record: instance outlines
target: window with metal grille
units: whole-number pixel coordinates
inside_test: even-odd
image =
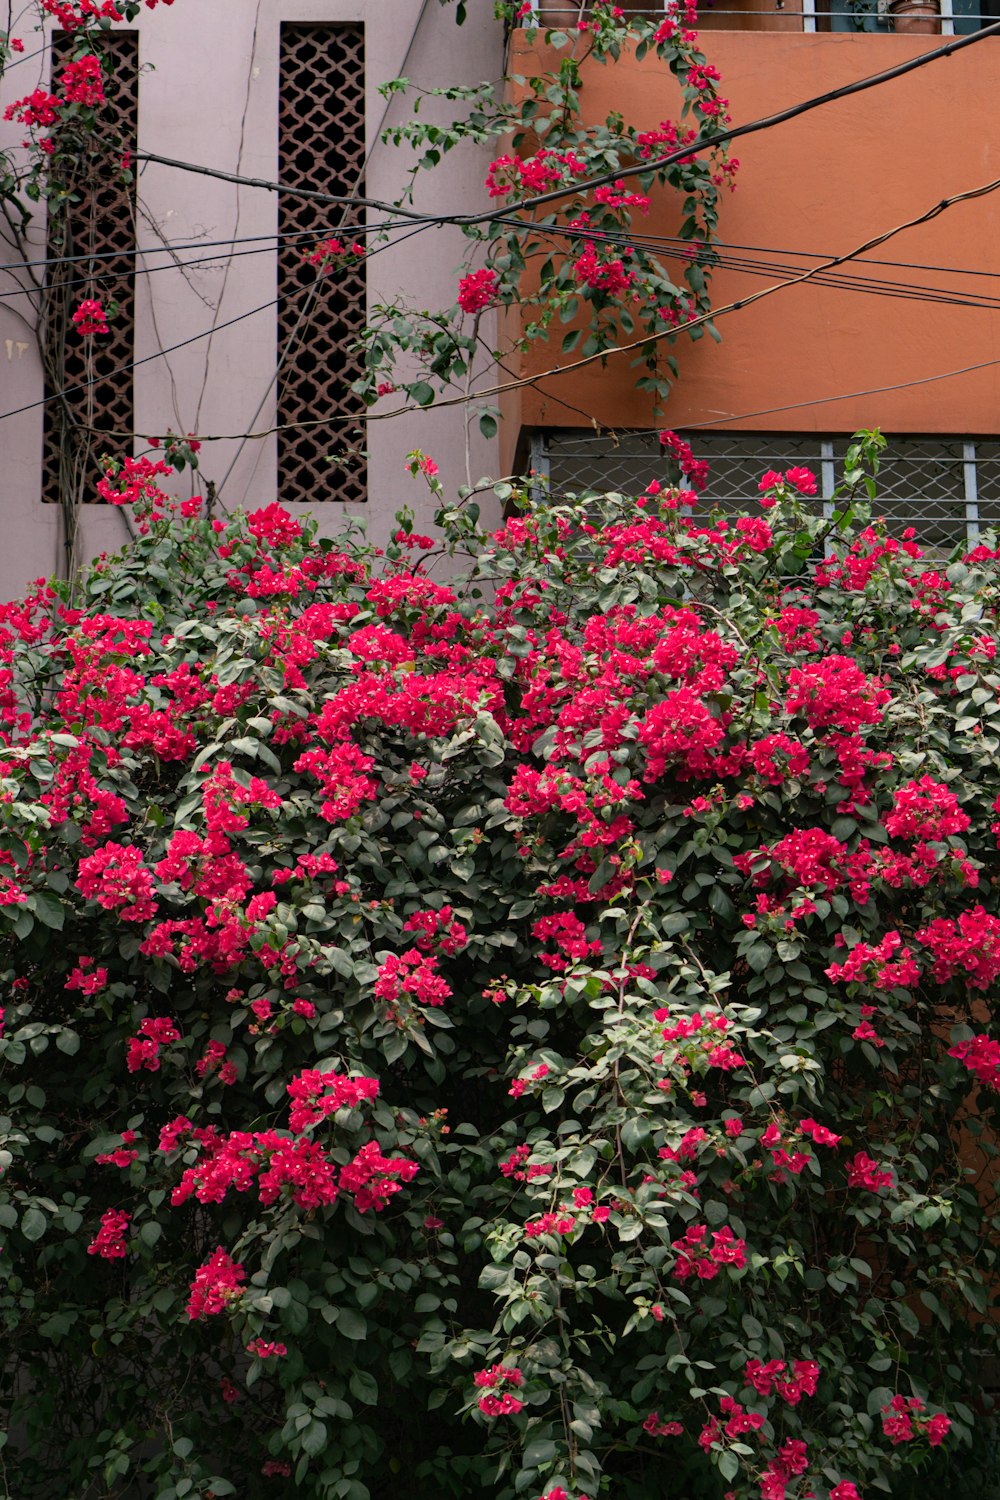
[[[876,510],[895,534],[912,526],[922,545],[945,549],[963,540],[974,541],[987,527],[1000,527],[1000,438],[970,439],[947,436],[921,437],[890,437],[880,464]],[[812,469],[820,483],[817,504],[827,507],[840,477],[850,438],[845,435],[828,438],[811,434],[728,434],[700,432],[685,434],[697,457],[710,463],[709,480],[699,499],[702,508],[745,512],[757,500],[759,479],[766,470],[802,466]],[[655,434],[628,434],[615,439],[563,431],[537,435],[532,441],[531,468],[548,476],[553,494],[579,494],[589,491],[616,491],[639,494],[653,478],[663,478],[665,466]]]
[[[356,271],[335,269],[327,275],[309,263],[302,236],[315,234],[316,243],[330,237],[339,222],[339,211],[282,193],[279,208],[279,233],[298,237],[284,240],[278,258],[278,373],[277,413],[278,435],[278,485],[281,502],[366,501],[367,475],[361,426],[344,420],[363,410],[350,385],[363,374],[363,357],[354,347],[366,324],[366,283],[362,261]],[[285,185],[337,195],[363,195],[365,152],[364,24],[288,24],[280,28],[279,175]]]
[[[104,453],[119,458],[131,453],[134,418],[133,363],[135,334],[135,185],[123,183],[108,163],[109,142],[129,151],[134,150],[138,121],[138,33],[118,30],[95,38],[100,50],[106,103],[101,111],[101,129],[92,149],[77,153],[75,202],[65,201],[48,216],[47,256],[72,260],[48,267],[45,296],[44,356],[47,399],[44,422],[42,499],[46,502],[92,503],[99,500],[95,485],[102,472],[98,461]],[[83,339],[72,326],[72,313],[83,298],[96,298],[113,311],[108,335]],[[56,32],[51,46],[54,77],[73,58],[73,35]]]

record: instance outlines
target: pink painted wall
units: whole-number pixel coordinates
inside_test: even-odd
[[[383,200],[396,196],[410,161],[406,152],[374,143],[385,106],[377,85],[398,74],[420,18],[405,73],[423,86],[499,76],[502,40],[489,4],[475,4],[466,26],[457,29],[450,10],[412,0],[178,0],[174,6],[141,13],[141,32],[140,149],[270,180],[277,178],[278,38],[281,21],[365,21],[370,161],[366,192]],[[275,309],[269,308],[239,324],[135,371],[136,417],[139,433],[197,430],[206,435],[246,432],[263,397],[256,431],[274,424]],[[163,271],[137,281],[137,359],[270,301],[275,297],[275,257],[261,254],[181,272]],[[274,233],[277,213],[275,195],[149,164],[139,178],[140,246]],[[57,508],[40,504],[41,409],[0,421],[0,600],[16,596],[29,579],[53,572],[61,543]],[[369,447],[369,505],[355,508],[377,539],[385,539],[396,507],[406,501],[427,519],[427,489],[404,473],[406,453],[417,446],[435,457],[450,488],[466,481],[464,418],[459,408],[371,423]],[[369,274],[369,304],[398,295],[431,309],[451,304],[465,243],[456,231],[431,229],[373,260]],[[29,311],[20,297],[0,301],[0,413],[40,400],[43,393],[40,364],[31,333],[17,315]],[[487,152],[458,150],[442,170],[422,177],[417,207],[432,213],[464,211],[482,199]],[[278,499],[274,437],[247,444],[221,497],[226,505],[253,508]],[[91,553],[116,548],[126,539],[121,515],[105,507],[88,507],[83,520],[84,548]],[[1,106],[47,80],[45,55],[10,70],[3,84]],[[204,444],[203,476],[220,480],[239,445],[225,439]],[[472,479],[498,470],[496,446],[474,433],[471,440]],[[338,530],[344,506],[317,506],[324,531]],[[21,29],[27,54],[44,45],[42,35]],[[40,255],[44,253],[44,222],[39,218],[32,233]],[[23,131],[4,125],[4,143],[17,144]],[[17,289],[11,273],[1,273],[0,293]],[[405,106],[397,100],[388,119],[395,124]]]

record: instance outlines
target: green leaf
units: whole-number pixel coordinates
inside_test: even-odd
[[[558,1451],[556,1444],[550,1440],[535,1440],[527,1445],[523,1453],[522,1462],[524,1469],[536,1469],[543,1464],[549,1463],[556,1458]]]
[[[348,1308],[340,1308],[337,1314],[337,1328],[347,1339],[360,1342],[366,1338],[368,1326],[366,1320],[360,1313]]]
[[[25,1238],[32,1242],[36,1242],[42,1238],[46,1231],[48,1222],[46,1216],[36,1207],[30,1207],[23,1214],[20,1227]]]
[[[316,1457],[327,1445],[327,1429],[325,1423],[313,1418],[300,1437],[301,1448],[311,1457]]]
[[[59,1051],[68,1056],[73,1056],[78,1053],[80,1046],[80,1037],[75,1031],[65,1028],[56,1033],[56,1046]]]
[[[364,1370],[358,1369],[353,1372],[349,1381],[349,1387],[351,1394],[365,1405],[374,1406],[378,1404],[379,1394],[377,1381],[370,1373]]]
[[[761,940],[751,945],[746,954],[746,958],[750,968],[759,973],[766,969],[773,956],[772,950],[769,944]]]
[[[28,904],[45,926],[57,931],[63,931],[65,916],[65,909],[61,902],[46,892],[36,891],[30,896]]]

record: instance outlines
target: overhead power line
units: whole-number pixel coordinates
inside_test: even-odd
[[[939,382],[1000,365],[1000,356],[931,375],[875,387],[812,398],[769,408],[722,417],[717,417],[706,421],[683,424],[682,431],[691,431],[754,420],[758,418],[820,405],[832,405],[842,401],[889,393]],[[663,429],[639,429],[640,434],[657,432]]]
[[[276,231],[264,234],[243,236],[218,240],[199,240],[180,243],[165,241],[156,245],[125,247],[110,251],[40,258],[36,260],[0,263],[0,272],[12,274],[21,270],[46,269],[59,265],[124,260],[155,254],[177,254],[190,250],[199,250],[270,241],[305,239],[317,240],[334,231],[323,228],[313,230],[282,233]],[[404,227],[409,220],[351,226],[352,237],[360,239],[372,234]]]
[[[99,289],[101,281],[121,279],[122,275],[135,278],[147,277],[166,271],[181,271],[223,261],[274,253],[277,248],[272,245],[264,245],[256,248],[233,252],[227,251],[215,255],[198,257],[187,260],[170,259],[159,265],[140,267],[131,267],[125,272],[109,270],[59,283],[61,290],[94,286]],[[0,292],[0,302],[23,296],[35,296],[43,289],[39,286],[31,285]],[[307,236],[297,235],[290,238],[307,238],[315,242],[317,236],[315,232]]]
[[[729,313],[739,311],[781,290],[817,279],[822,273],[849,262],[880,246],[899,233],[932,220],[956,204],[988,195],[1000,188],[1000,177],[940,201],[923,212],[863,242],[845,254],[830,258],[797,275],[777,282],[680,325],[649,333],[625,344],[611,347],[531,376],[521,377],[470,394],[437,400],[423,407],[404,405],[386,413],[371,414],[360,412],[344,420],[383,420],[416,410],[434,410],[486,399],[571,372],[612,356],[635,351]],[[211,330],[204,331],[132,363],[124,363],[100,378],[107,379],[165,356],[209,336]],[[0,413],[0,421],[46,405],[53,401],[86,389],[97,381],[88,381],[65,389],[8,412]],[[233,326],[276,305],[279,299],[275,298],[217,326],[218,330]],[[312,290],[313,284],[308,284],[291,295],[298,296]],[[369,258],[391,246],[383,245],[374,249]]]
[[[208,338],[215,331],[220,331],[237,325],[258,314],[277,306],[281,298],[275,297],[224,322],[216,324],[172,345],[136,360],[124,362],[94,378],[62,389],[12,410],[0,414],[0,422],[84,391],[101,382],[109,380]],[[297,299],[314,290],[315,281],[295,289],[289,296],[289,300]],[[396,247],[389,244],[374,247],[365,258],[369,261],[381,252]],[[357,421],[364,420],[366,414],[362,411],[355,414],[345,414],[344,420]]]
[[[869,239],[842,255],[833,257],[797,275],[778,282],[678,325],[648,333],[626,343],[606,348],[532,376],[505,382],[475,393],[474,399],[482,400],[500,395],[538,381],[569,373],[619,354],[634,352],[733,312],[740,311],[781,290],[803,284],[878,247],[905,230],[929,222],[956,204],[988,195],[1000,188],[1000,177],[976,188],[963,191],[940,201],[927,210]],[[429,410],[458,404],[467,398],[457,397],[431,403]]]
[[[758,418],[820,405],[832,405],[838,402],[918,387],[939,382],[1000,365],[1000,356],[946,371],[880,386],[816,397],[757,410],[680,424],[678,430],[684,433],[750,421]],[[200,443],[262,439],[286,431],[309,430],[350,419],[343,414],[333,414],[327,417],[277,425],[251,433],[199,434]],[[653,428],[605,427],[605,431],[626,433],[630,436],[653,436],[664,430],[662,425]],[[92,429],[96,435],[111,438],[127,438],[134,435],[129,432],[114,430]],[[389,417],[403,413],[398,411],[385,414]],[[535,377],[536,381],[544,379],[544,375]],[[379,420],[370,416],[366,420]]]
[[[266,191],[283,193],[338,207],[373,209],[428,224],[471,226],[488,223],[509,216],[512,210],[527,211],[628,178],[644,175],[700,153],[787,122],[813,110],[880,86],[1000,33],[1000,20],[988,26],[889,68],[810,98],[748,123],[702,137],[668,153],[633,166],[619,168],[524,199],[500,209],[474,214],[424,215],[397,205],[355,195],[333,195],[261,178],[251,177],[147,152],[135,152],[135,159]]]
[[[904,229],[929,221],[953,204],[982,196],[1000,187],[1000,179],[943,200],[923,214],[865,242],[847,254],[828,258],[802,273],[777,283],[677,327],[648,334],[627,344],[607,349],[533,376],[519,378],[469,395],[438,400],[426,408],[401,407],[389,412],[372,415],[360,413],[349,420],[384,420],[411,410],[440,408],[483,399],[576,370],[615,354],[626,353],[659,341],[674,332],[683,332],[719,316],[739,310],[783,288],[806,283],[880,245]],[[789,109],[712,136],[633,169],[617,170],[596,178],[514,204],[518,210],[535,207],[630,175],[634,176],[727,141],[779,124],[807,111],[888,81],[1000,31],[1000,22],[895,67],[805,101]],[[140,159],[271,191],[285,191],[311,200],[346,207],[362,206],[385,210],[412,224],[411,234],[436,224],[470,224],[510,219],[510,208],[474,215],[427,216],[376,200],[347,195],[330,195],[216,170],[141,152]],[[213,330],[205,330],[163,350],[121,365],[101,378],[106,379],[151,362],[208,337]],[[95,382],[87,381],[0,415],[0,421],[48,404],[85,389]],[[219,332],[276,305],[277,297],[216,326]],[[524,225],[533,232],[544,226]],[[358,226],[372,231],[384,226]],[[205,241],[189,248],[206,248]],[[325,425],[330,419],[321,419],[319,425]]]

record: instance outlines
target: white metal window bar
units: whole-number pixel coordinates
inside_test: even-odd
[[[895,535],[912,526],[921,545],[947,549],[964,538],[973,546],[985,528],[1000,528],[1000,438],[966,439],[943,435],[936,437],[891,437],[881,463],[876,515],[883,515]],[[709,484],[701,500],[704,507],[742,512],[754,506],[759,478],[765,470],[802,466],[812,469],[819,481],[819,502],[828,516],[850,438],[788,433],[712,433],[699,431],[688,435],[696,457],[710,462]],[[529,463],[541,483],[547,481],[554,496],[610,491],[639,494],[652,479],[663,476],[665,462],[654,434],[638,433],[604,437],[555,428],[531,437]]]

